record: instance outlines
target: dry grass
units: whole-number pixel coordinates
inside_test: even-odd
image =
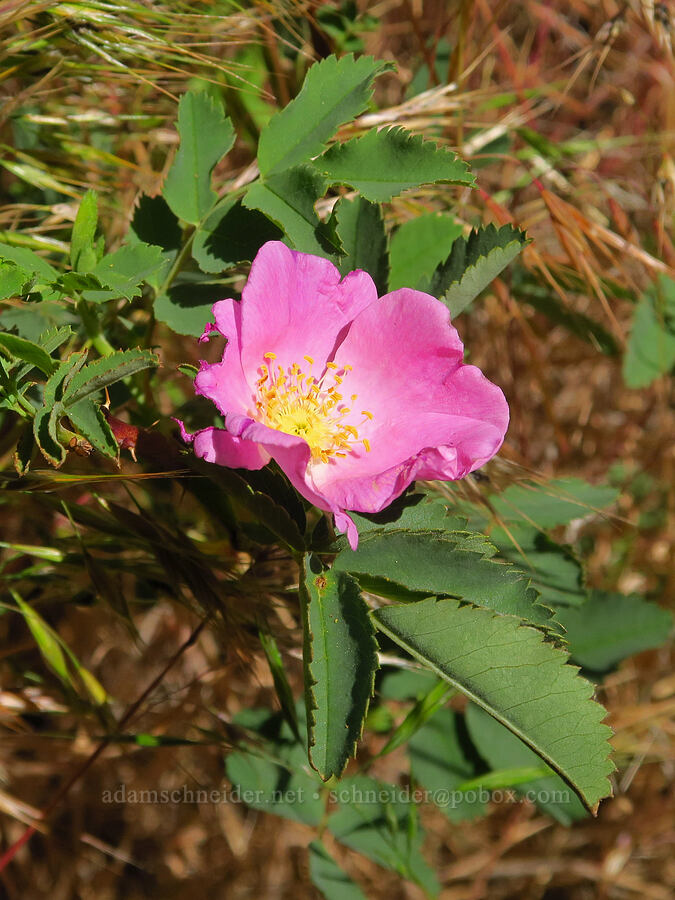
[[[368,8],[383,24],[366,38],[369,51],[398,61],[399,73],[382,79],[379,113],[365,115],[356,127],[395,121],[447,141],[476,163],[480,190],[460,196],[461,221],[514,221],[534,238],[523,259],[536,285],[548,285],[563,307],[592,317],[623,347],[635,296],[660,272],[675,268],[672,228],[675,199],[675,66],[665,5],[642,2],[523,2],[384,0]],[[184,898],[206,892],[216,900],[313,898],[304,849],[312,831],[229,803],[143,804],[104,802],[104,791],[222,788],[223,754],[238,738],[231,716],[245,706],[274,702],[271,679],[247,632],[252,620],[225,599],[233,633],[210,627],[174,658],[200,620],[189,590],[172,594],[159,560],[142,551],[126,556],[114,586],[97,586],[114,597],[133,597],[134,635],[105,604],[83,605],[92,575],[75,559],[65,580],[34,584],[60,634],[112,694],[118,719],[162,675],[127,725],[127,733],[182,737],[184,745],[149,747],[113,739],[97,762],[77,779],[42,834],[35,835],[4,872],[0,893],[9,900]],[[58,183],[59,203],[9,202],[0,213],[0,229],[27,229],[38,246],[65,240],[84,184],[104,190],[110,236],[122,236],[135,197],[158,189],[172,146],[173,101],[191,77],[247,78],[233,63],[235,42],[256,42],[264,47],[272,73],[265,87],[270,97],[284,100],[298,79],[274,39],[281,6],[259,2],[251,12],[191,20],[189,4],[178,4],[170,17],[156,4],[144,4],[145,24],[155,44],[125,30],[125,17],[95,25],[59,15],[48,3],[5,3],[0,10],[8,47],[3,116],[32,104],[27,123],[51,116],[52,150],[7,154],[0,184],[11,194],[18,166],[38,187],[47,175]],[[588,551],[589,579],[596,586],[646,592],[663,603],[673,596],[672,539],[675,513],[672,389],[662,381],[639,393],[623,387],[619,357],[604,355],[513,296],[507,274],[458,326],[475,362],[506,391],[513,422],[503,456],[519,471],[603,479],[615,462],[624,465],[624,490],[616,519],[589,521],[578,536]],[[441,871],[444,900],[642,898],[669,900],[675,887],[672,775],[675,695],[669,648],[628,661],[602,685],[620,765],[613,800],[603,804],[598,819],[565,830],[524,804],[495,805],[486,819],[457,829],[435,810],[426,810],[428,857]],[[39,658],[18,616],[0,618],[3,746],[0,768],[0,824],[4,846],[12,844],[96,749],[102,729],[49,676],[28,687],[22,673],[40,670]],[[3,506],[3,539],[73,549],[78,543],[56,504],[34,498]],[[334,848],[371,900],[417,900],[420,891],[358,857]],[[153,482],[154,496],[188,530],[196,513],[179,481]],[[24,57],[16,61],[17,42],[46,39],[56,48],[69,41],[66,58],[33,73]],[[390,215],[399,221],[423,209],[445,208],[457,199],[453,190],[434,189],[395,201]],[[297,644],[297,623],[264,594],[265,565],[255,613],[273,616],[289,647]],[[406,102],[405,91],[422,59],[433,69],[442,57],[441,83],[430,74],[427,93]],[[206,533],[221,585],[241,561],[224,555],[216,531]],[[59,495],[96,510],[95,487],[74,487]],[[163,333],[167,354],[178,361],[193,358],[194,348]],[[228,163],[227,176],[237,176],[251,161],[244,143]],[[315,50],[301,29],[288,35],[309,59]],[[133,509],[122,487],[103,486],[100,492]],[[90,129],[111,134],[109,143],[93,149]],[[398,777],[402,756],[387,758],[387,776]],[[26,567],[24,556],[5,566],[5,577]],[[287,658],[297,689],[300,683],[299,663]],[[95,59],[102,67],[96,80],[87,78]],[[636,487],[637,472],[646,472],[652,480]],[[312,6],[288,3],[284,15]],[[143,504],[144,481],[131,486]],[[445,59],[443,37],[453,46]]]

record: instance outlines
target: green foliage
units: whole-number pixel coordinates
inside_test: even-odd
[[[453,244],[450,254],[444,263],[435,270],[430,282],[429,291],[446,303],[453,317],[464,311],[480,293],[518,254],[527,242],[525,235],[508,224],[497,230],[493,224],[473,230],[467,238],[458,238]]]
[[[366,56],[356,59],[350,53],[340,59],[330,57],[311,67],[299,95],[272,118],[261,134],[258,152],[258,165],[264,177],[296,167],[322,152],[327,142],[341,125],[353,119],[366,109],[372,95],[373,80],[379,74],[392,68],[390,64]]]
[[[70,249],[70,261],[74,270],[80,272],[87,272],[94,268],[98,259],[94,241],[98,220],[98,198],[94,190],[87,190],[80,204],[73,228]]]
[[[268,218],[256,209],[248,209],[235,197],[226,197],[224,201],[211,213],[197,230],[192,246],[192,255],[202,271],[208,273],[219,273],[243,261],[251,262],[262,245],[267,241],[278,239],[282,233]]]
[[[361,269],[371,274],[380,295],[386,294],[388,279],[388,258],[387,237],[381,208],[360,197],[350,200],[342,197],[335,206],[336,230],[344,253],[339,266],[341,273],[345,275],[354,270]]]
[[[437,895],[439,887],[435,877],[423,858],[421,852],[423,832],[418,823],[416,805],[409,799],[411,791],[406,792],[393,785],[364,776],[353,776],[342,780],[334,793],[341,807],[328,818],[327,828],[337,840],[403,877],[416,883],[433,896]]]
[[[304,609],[305,637],[305,681],[310,761],[324,780],[341,775],[350,756],[354,755],[372,692],[377,661],[374,631],[356,581],[347,574],[329,570],[323,571],[308,559],[305,566],[304,587],[301,592]]]
[[[178,129],[180,137],[180,146],[164,184],[163,195],[172,211],[185,222],[196,225],[206,216],[215,203],[217,196],[211,185],[211,173],[216,164],[231,149],[236,135],[232,124],[212,97],[206,94],[192,91],[182,96],[178,110]]]
[[[597,673],[604,673],[616,666],[620,661],[643,650],[660,646],[666,641],[673,625],[672,614],[638,596],[592,591],[584,605],[578,608],[558,610],[557,617],[565,629],[570,651],[573,661],[584,668]]]
[[[437,266],[446,259],[453,243],[462,233],[462,226],[456,222],[453,216],[432,213],[420,215],[403,223],[393,234],[390,247],[391,269],[389,280],[389,289],[394,290],[405,287],[416,287],[430,278]]]
[[[361,137],[334,145],[314,162],[318,170],[331,184],[346,184],[359,191],[365,199],[375,202],[386,201],[406,190],[430,183],[450,183],[464,185],[473,185],[473,180],[465,163],[448,149],[414,135],[401,128],[379,130],[373,129]]]
[[[486,813],[486,802],[474,792],[466,795],[460,786],[477,775],[479,770],[477,759],[470,754],[463,716],[448,709],[441,709],[411,737],[408,748],[413,779],[429,791],[432,800],[452,822],[457,823],[475,818]]]
[[[623,374],[625,382],[631,388],[646,387],[659,377],[670,372],[675,364],[675,280],[662,274],[658,280],[640,299],[633,315],[633,323],[627,348],[623,363]]]
[[[513,617],[495,615],[488,610],[462,606],[452,599],[438,600],[433,598],[411,605],[385,607],[373,613],[377,626],[413,656],[494,716],[529,746],[575,789],[591,812],[595,811],[600,800],[611,792],[607,776],[615,767],[608,761],[610,729],[601,723],[606,711],[591,700],[593,687],[577,675],[575,669],[566,665],[567,654],[544,641],[540,633],[522,625]]]
[[[277,113],[265,99],[237,94],[237,78],[225,71],[219,84],[183,95],[178,108],[178,149],[159,197],[140,197],[130,228],[106,254],[103,237],[111,204],[91,190],[83,194],[69,240],[37,242],[30,233],[9,235],[0,247],[0,432],[3,452],[16,470],[2,473],[6,496],[18,491],[51,515],[67,513],[72,533],[57,528],[49,544],[2,542],[13,563],[0,572],[38,587],[67,584],[84,577],[88,586],[73,601],[105,602],[134,634],[134,602],[153,603],[162,594],[209,618],[266,660],[281,713],[247,709],[232,718],[219,709],[228,747],[226,773],[240,800],[251,807],[316,828],[436,896],[440,887],[423,858],[417,805],[434,802],[454,824],[484,814],[489,792],[508,787],[566,825],[580,818],[608,793],[608,729],[574,663],[599,676],[629,655],[665,641],[672,617],[640,597],[587,591],[579,549],[561,544],[554,529],[579,519],[596,520],[618,499],[616,489],[575,478],[520,482],[497,492],[488,478],[439,494],[412,489],[378,514],[353,513],[360,537],[356,552],[334,536],[326,516],[301,499],[275,463],[260,471],[234,471],[204,462],[172,438],[172,412],[194,429],[223,425],[215,410],[194,397],[192,382],[202,350],[190,341],[167,341],[167,330],[198,337],[222,296],[237,297],[248,265],[269,239],[328,258],[346,275],[357,268],[370,273],[380,293],[406,287],[434,292],[457,316],[515,258],[527,239],[513,227],[479,226],[466,237],[452,212],[426,212],[396,224],[419,209],[446,209],[452,190],[383,207],[402,192],[430,184],[473,185],[467,165],[446,147],[401,128],[340,132],[371,105],[374,79],[392,66],[372,58],[347,55],[311,65],[297,97]],[[638,301],[623,367],[627,385],[644,386],[673,366],[674,282],[663,277]],[[105,726],[106,692],[39,613],[12,594],[43,659],[65,693],[74,692]],[[571,310],[521,271],[514,280],[514,295],[607,354],[619,352],[615,340],[593,319]],[[310,847],[311,879],[329,900],[362,900],[363,894],[317,840]],[[403,746],[411,769],[411,788],[384,783],[362,773]],[[356,7],[317,9],[339,47],[356,46]],[[213,174],[233,145],[238,127],[237,168],[259,136],[257,160],[233,186]],[[265,85],[267,49],[256,45],[237,54],[238,65],[255,64],[250,83]],[[379,734],[355,776],[339,780],[365,729]],[[195,743],[187,738],[141,733],[116,737],[142,747]],[[139,470],[111,471],[122,449],[138,450]],[[57,175],[31,174],[40,191],[64,188]],[[472,699],[465,714],[446,708],[454,690]],[[451,48],[442,42],[437,58],[447,75]],[[118,579],[138,586],[129,604]],[[470,206],[456,212],[467,225],[476,224]],[[300,677],[298,637],[302,623],[304,668]],[[38,452],[62,472],[38,468]],[[111,405],[101,406],[101,391],[113,385]],[[222,87],[231,121],[215,98]],[[124,404],[129,422],[118,419],[115,407]],[[288,87],[297,90],[292,67],[287,66]],[[379,660],[386,668],[374,693]],[[296,702],[304,679],[305,706]]]
[[[541,760],[535,752],[503,725],[474,702],[467,705],[465,720],[472,741],[481,757],[497,772],[502,771],[508,767],[512,769],[541,766]],[[565,825],[570,825],[574,822],[587,816],[587,811],[579,798],[560,776],[549,770],[550,774],[524,781],[520,780],[515,783],[509,778],[503,786],[512,787],[517,795],[530,799],[543,811]],[[487,783],[486,775],[483,783]]]
[[[297,250],[322,256],[327,255],[317,233],[321,224],[314,208],[316,203],[324,194],[326,185],[322,176],[305,164],[270,175],[263,181],[254,182],[248,189],[243,201],[245,207],[254,210],[259,210],[284,232],[290,245]]]
[[[365,896],[361,890],[334,861],[320,841],[315,841],[309,844],[309,857],[310,873],[313,884],[319,889],[326,900],[366,900]]]
[[[449,595],[509,615],[519,616],[523,620],[545,628],[549,626],[550,612],[537,604],[536,592],[530,587],[529,579],[522,570],[493,561],[495,550],[483,535],[464,532],[404,531],[393,530],[384,533],[372,532],[363,535],[355,552],[345,551],[336,558],[333,568],[352,573],[365,588],[387,596],[386,587],[373,579],[400,586],[408,590],[424,594]]]

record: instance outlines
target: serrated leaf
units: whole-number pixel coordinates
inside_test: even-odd
[[[469,755],[464,717],[450,709],[441,709],[414,734],[407,748],[413,779],[430,792],[432,801],[441,809],[451,822],[457,823],[473,819],[485,813],[487,804],[475,795],[463,796],[459,788],[462,783],[478,774],[477,760]]]
[[[313,884],[322,894],[325,900],[368,900],[361,890],[337,864],[320,841],[314,841],[309,844],[309,860],[310,876]]]
[[[71,236],[70,253],[70,262],[74,270],[81,272],[86,272],[93,268],[98,260],[95,245],[95,234],[98,221],[98,199],[95,190],[89,189],[82,198],[75,220]]]
[[[117,458],[119,454],[118,444],[100,407],[90,399],[85,398],[74,404],[69,405],[66,411],[74,429],[91,443],[93,447],[106,456],[113,458]]]
[[[192,246],[192,255],[202,271],[209,273],[220,273],[240,262],[253,260],[261,246],[268,241],[280,239],[281,232],[270,220],[257,209],[249,209],[242,205],[240,199],[228,198],[210,214],[195,234]]]
[[[62,361],[46,383],[43,394],[43,405],[37,412],[33,420],[33,428],[35,439],[42,453],[51,464],[58,468],[64,462],[66,454],[65,449],[58,439],[57,432],[58,421],[63,414],[61,400],[63,392],[70,381],[79,371],[86,361],[86,351],[80,351],[69,356],[67,360]]]
[[[342,780],[332,792],[341,807],[328,818],[327,827],[336,839],[379,864],[420,885],[432,896],[438,895],[439,887],[434,874],[422,857],[421,846],[424,835],[417,822],[417,809],[402,788],[364,776],[353,776]]]
[[[379,578],[400,585],[408,590],[425,594],[448,595],[488,608],[504,615],[513,615],[544,628],[552,627],[551,612],[536,603],[537,595],[530,585],[530,579],[521,569],[491,560],[496,551],[483,535],[464,532],[442,532],[393,530],[386,532],[369,532],[362,536],[356,551],[344,551],[336,557],[333,569],[352,573],[366,589],[371,589],[371,578]]]
[[[662,645],[668,638],[673,626],[673,618],[670,612],[634,594],[630,595],[592,591],[586,603],[579,607],[559,610],[556,616],[566,630],[566,636],[573,661],[584,668],[597,673],[607,672],[624,659],[636,653]]]
[[[0,260],[0,300],[4,300],[16,296],[20,296],[23,292],[24,286],[31,281],[31,273],[22,268],[10,260]]]
[[[360,269],[369,273],[375,282],[379,295],[385,294],[387,289],[389,265],[387,239],[382,212],[378,206],[360,197],[351,200],[342,197],[336,205],[334,212],[337,226],[337,233],[345,253],[339,264],[340,271],[343,276],[354,270]]]
[[[468,237],[457,238],[446,261],[436,269],[430,281],[429,292],[443,300],[449,308],[453,318],[467,308],[472,301],[518,254],[527,242],[525,234],[507,224],[498,230],[492,224],[471,231]]]
[[[62,401],[66,412],[82,400],[101,390],[105,387],[122,379],[150,367],[156,367],[159,363],[158,357],[150,351],[137,349],[116,352],[96,360],[88,364],[71,379],[64,393]]]
[[[231,121],[225,116],[220,103],[206,93],[190,91],[182,96],[179,105],[177,126],[180,138],[180,146],[166,179],[162,193],[172,211],[186,222],[195,225],[201,221],[215,203],[217,196],[211,185],[211,173],[216,164],[233,146],[235,134]]]
[[[48,377],[55,372],[58,364],[43,347],[24,338],[5,332],[0,332],[0,346],[4,347],[11,355],[39,369]]]
[[[447,258],[454,240],[462,234],[462,226],[456,222],[453,216],[434,213],[421,215],[402,224],[394,233],[390,242],[390,259],[391,267],[388,290],[392,291],[403,287],[416,288],[423,279],[429,279],[437,266]]]
[[[566,664],[568,654],[545,641],[539,632],[522,624],[512,617],[495,615],[490,611],[460,604],[456,601],[430,599],[412,605],[384,607],[372,613],[378,627],[393,640],[496,718],[529,746],[578,793],[589,810],[595,813],[600,800],[611,792],[608,776],[614,768],[608,758],[610,729],[600,723],[607,712],[592,700],[593,686],[578,675],[577,669]]]
[[[482,758],[496,771],[509,767],[534,767],[541,764],[540,757],[512,732],[475,703],[469,703],[466,710],[465,720],[471,739]],[[514,785],[515,793],[522,797],[528,797],[544,812],[550,815],[563,825],[570,825],[587,816],[587,811],[577,795],[559,775],[550,770],[548,775],[523,782]]]
[[[105,256],[94,266],[89,274],[97,279],[104,289],[85,289],[83,295],[86,300],[97,303],[122,297],[130,301],[141,294],[141,286],[166,266],[166,258],[161,247],[138,242],[133,244],[127,244],[116,251]]]
[[[386,201],[408,189],[418,187],[424,184],[444,182],[471,186],[474,182],[466,164],[450,150],[400,128],[390,128],[379,131],[373,129],[364,135],[333,146],[313,163],[331,184],[346,184],[359,191],[365,199],[375,202]]]
[[[661,274],[658,280],[641,298],[633,314],[633,322],[623,363],[623,375],[626,385],[631,388],[646,387],[659,377],[670,372],[675,364],[675,280]]]
[[[311,66],[298,96],[273,117],[261,133],[258,150],[258,165],[263,176],[284,171],[306,162],[323,151],[326,143],[343,123],[350,121],[366,109],[371,98],[373,80],[379,74],[394,67],[390,64],[365,55],[355,60],[351,53],[339,59],[331,56]]]
[[[377,668],[377,647],[367,607],[361,596],[357,582],[347,574],[313,569],[311,558],[306,557],[302,594],[305,635],[304,645],[305,689],[307,701],[308,739],[311,764],[324,780],[341,775],[349,757],[354,755],[357,742],[360,738]]]
[[[307,166],[298,166],[281,173],[270,175],[263,181],[254,182],[249,188],[242,202],[246,208],[259,210],[283,231],[292,247],[297,250],[322,256],[329,256],[320,240],[318,234],[321,223],[314,209],[315,202],[324,195],[326,187],[325,181],[318,173]]]

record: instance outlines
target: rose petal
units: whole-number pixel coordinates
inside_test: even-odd
[[[250,276],[242,294],[241,349],[242,364],[251,385],[257,378],[257,372],[265,353],[274,352],[277,358],[275,362],[286,368],[295,362],[307,369],[302,357],[309,356],[315,360],[314,374],[318,375],[332,352],[341,331],[359,312],[377,300],[377,292],[372,278],[364,271],[354,271],[343,279],[336,267],[326,259],[293,251],[280,242],[272,241],[262,247],[252,265]]]

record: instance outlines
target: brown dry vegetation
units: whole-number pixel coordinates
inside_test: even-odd
[[[540,2],[383,0],[367,7],[382,23],[365,37],[368,52],[397,61],[398,73],[381,78],[378,109],[363,122],[396,122],[447,141],[477,167],[479,190],[459,196],[458,216],[466,223],[514,221],[534,238],[523,259],[536,282],[553,285],[563,305],[596,319],[624,346],[633,306],[618,290],[641,291],[657,273],[675,268],[672,228],[675,206],[675,76],[669,4],[581,0]],[[223,754],[237,737],[230,719],[242,707],[274,702],[271,677],[248,632],[257,612],[277,618],[287,649],[300,646],[296,623],[286,610],[272,612],[264,581],[280,564],[270,558],[246,611],[232,606],[230,631],[207,627],[186,647],[199,622],[188,590],[183,605],[162,584],[126,571],[95,585],[98,594],[133,597],[134,634],[106,604],[78,605],[69,601],[96,581],[96,568],[68,570],[70,580],[39,585],[53,626],[114,698],[118,718],[152,686],[128,724],[128,733],[180,737],[197,743],[153,748],[114,739],[87,771],[80,774],[47,821],[3,872],[0,893],[10,900],[184,898],[207,894],[215,900],[313,898],[304,850],[312,830],[232,803],[105,803],[105,791],[223,788]],[[606,356],[510,295],[507,273],[458,325],[473,360],[506,391],[513,424],[494,479],[520,477],[522,472],[604,479],[615,462],[622,462],[624,492],[615,516],[583,525],[591,585],[624,591],[639,590],[666,604],[674,586],[672,530],[675,513],[672,392],[663,379],[641,392],[623,386],[620,357]],[[84,184],[101,189],[110,242],[124,234],[134,201],[142,192],[156,193],[175,142],[173,101],[193,75],[235,71],[234,44],[261,41],[272,73],[264,89],[279,102],[287,100],[298,82],[281,48],[279,4],[257,3],[249,12],[199,22],[196,34],[184,3],[167,20],[154,21],[151,12],[171,7],[147,2],[148,26],[172,44],[171,67],[158,66],[159,48],[115,66],[81,44],[85,38],[110,55],[105,31],[39,18],[47,3],[0,3],[0,25],[7,43],[42,27],[54,55],[33,72],[4,73],[2,118],[26,103],[55,120],[53,157],[5,159],[45,172],[64,186],[62,201],[46,212],[21,199],[0,210],[0,229],[32,228],[35,239],[65,240]],[[673,793],[675,685],[668,647],[629,660],[604,682],[599,697],[609,708],[619,769],[614,779],[615,798],[602,804],[598,818],[565,830],[524,803],[494,805],[486,819],[456,828],[438,810],[424,810],[428,858],[442,874],[443,900],[641,898],[668,900],[675,888]],[[95,751],[101,730],[46,672],[19,616],[0,617],[3,744],[0,759],[0,827],[5,848],[15,841]],[[49,546],[73,532],[49,493],[3,506],[2,540]],[[330,845],[370,898],[419,898],[419,890],[351,853]],[[176,508],[185,528],[201,527],[214,557],[228,551],[196,513],[179,480],[154,482],[156,510]],[[154,334],[165,361],[163,411],[170,415],[178,390],[172,364],[196,358],[194,345],[159,329]],[[398,222],[423,209],[445,209],[457,201],[456,188],[431,189],[393,202],[390,215]],[[428,94],[405,101],[406,88],[423,60],[434,70],[444,38],[454,48],[443,64],[442,84],[431,75]],[[104,149],[91,150],[87,125],[70,132],[71,115],[93,112],[113,136]],[[287,3],[284,40],[296,43],[309,58],[330,47],[308,42],[290,19],[295,11],[311,12],[312,4]],[[223,178],[239,177],[252,160],[244,141],[226,163]],[[402,757],[395,753],[373,772],[396,779],[402,770]],[[102,64],[101,78],[87,80],[74,58]],[[124,488],[105,485],[99,492],[133,509]],[[86,485],[58,495],[93,506]],[[296,688],[302,683],[299,659],[287,657]],[[45,675],[29,688],[20,673],[34,670]],[[17,172],[5,169],[0,183],[9,193]],[[101,471],[91,462],[77,461],[69,471]],[[143,481],[131,481],[132,494],[145,504]],[[652,477],[641,489],[634,484],[640,471]],[[125,461],[123,471],[133,477],[141,469]],[[507,134],[509,144],[487,146]]]

